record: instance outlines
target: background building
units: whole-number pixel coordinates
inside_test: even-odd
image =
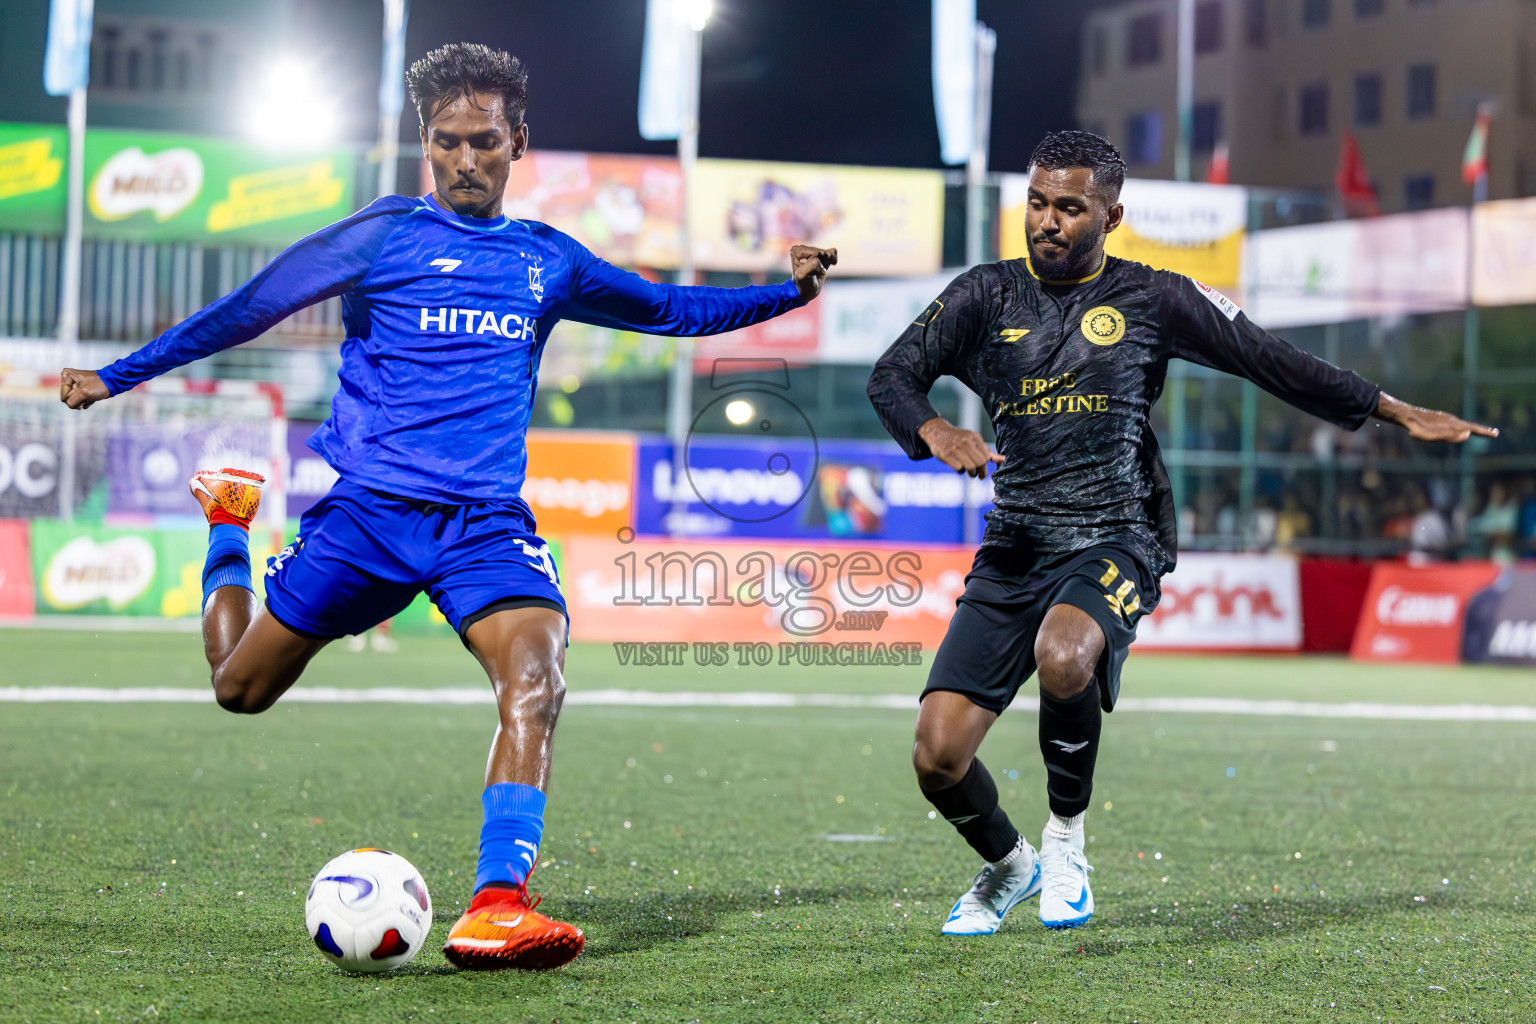
[[[1353,133],[1386,211],[1468,203],[1472,192],[1459,176],[1460,158],[1480,102],[1493,101],[1488,194],[1497,199],[1536,193],[1536,79],[1529,68],[1536,49],[1536,6],[1523,0],[1200,0],[1195,4],[1192,172],[1201,177],[1218,142],[1229,144],[1232,182],[1330,192],[1343,135]],[[1093,11],[1086,19],[1076,111],[1082,127],[1104,134],[1122,148],[1136,177],[1172,177],[1178,120],[1175,105],[1177,0],[1132,0]]]

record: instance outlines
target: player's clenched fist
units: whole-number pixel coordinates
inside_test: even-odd
[[[837,250],[797,244],[790,249],[792,275],[798,287],[802,300],[809,301],[818,296],[828,268],[837,263]]]
[[[921,425],[919,435],[929,448],[935,458],[959,472],[978,478],[985,478],[989,464],[1003,464],[1004,456],[992,450],[977,432],[956,427],[939,416]]]
[[[61,401],[72,409],[82,409],[87,408],[96,402],[111,397],[110,391],[95,371],[66,368],[61,371],[60,388]]]

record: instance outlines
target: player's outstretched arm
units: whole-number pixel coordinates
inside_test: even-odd
[[[1496,438],[1500,434],[1496,428],[1465,420],[1446,412],[1413,406],[1381,391],[1374,414],[1376,418],[1402,426],[1415,440],[1463,443],[1473,436]]]
[[[72,409],[86,409],[96,402],[110,398],[112,394],[96,371],[68,368],[61,370],[60,383],[60,391],[61,401]]]
[[[602,326],[673,336],[702,336],[732,331],[776,317],[817,297],[829,267],[837,262],[836,250],[797,245],[790,250],[792,279],[776,285],[729,288],[654,283],[597,257],[575,240],[554,231],[551,237],[564,246],[571,261],[570,291],[556,309],[559,317]]]

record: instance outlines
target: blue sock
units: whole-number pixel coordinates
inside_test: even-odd
[[[203,604],[205,608],[209,598],[218,587],[233,585],[253,591],[249,553],[249,535],[246,529],[230,524],[219,524],[210,527],[209,546],[203,576]]]
[[[544,825],[543,817],[547,796],[535,787],[514,783],[499,783],[487,787],[482,794],[484,818],[475,888],[476,892],[489,883],[523,884],[536,859]]]

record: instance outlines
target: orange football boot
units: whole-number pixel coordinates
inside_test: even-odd
[[[243,527],[248,529],[259,508],[264,476],[251,472],[227,467],[218,471],[205,470],[197,472],[189,481],[189,488],[201,506],[210,525],[226,523]]]
[[[477,892],[468,908],[451,929],[443,950],[446,957],[460,969],[471,970],[523,969],[538,970],[558,968],[573,960],[583,949],[584,935],[581,929],[535,912],[541,897],[529,901],[525,882],[515,889],[488,886]]]

